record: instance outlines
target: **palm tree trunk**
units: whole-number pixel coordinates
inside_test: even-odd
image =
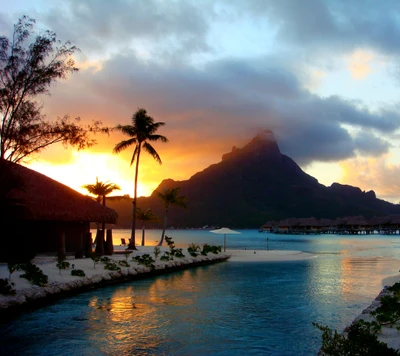
[[[141,245],[144,246],[145,246],[145,226],[143,223],[142,228],[142,240]]]
[[[107,196],[103,195],[103,199],[102,200],[103,206],[106,206],[106,197]],[[104,235],[105,232],[105,224],[106,223],[102,222],[102,229]]]
[[[165,232],[166,231],[168,218],[167,219],[168,208],[165,213],[163,228],[161,239],[158,245],[158,246],[162,246],[164,240]]]
[[[141,147],[139,145],[136,163],[135,175],[134,190],[133,210],[132,217],[132,227],[130,243],[129,244],[128,249],[135,250],[137,250],[136,245],[135,237],[136,223],[136,217],[137,197],[137,189],[138,175],[139,163]]]

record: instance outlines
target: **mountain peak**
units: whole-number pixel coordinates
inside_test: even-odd
[[[253,153],[265,153],[270,156],[275,155],[273,156],[279,155],[279,157],[281,153],[280,151],[274,135],[271,130],[264,130],[251,140],[247,145],[240,149],[235,146],[233,147],[231,152],[223,155],[222,158],[223,161],[243,154]]]

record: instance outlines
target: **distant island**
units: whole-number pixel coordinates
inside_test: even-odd
[[[139,197],[138,206],[145,209],[151,208],[156,215],[163,217],[164,208],[155,191],[167,188],[180,187],[180,193],[187,198],[187,210],[171,208],[169,214],[169,226],[177,228],[198,228],[206,225],[215,226],[228,226],[234,228],[258,228],[268,221],[285,219],[294,217],[299,218],[333,219],[346,216],[362,216],[367,219],[377,216],[400,214],[400,206],[377,198],[373,190],[365,192],[356,187],[334,183],[330,187],[320,184],[318,180],[304,172],[290,157],[282,154],[272,132],[267,129],[242,148],[233,147],[232,151],[222,156],[221,162],[212,165],[184,181],[163,180],[150,197]],[[108,206],[119,214],[117,228],[130,228],[132,199],[126,196],[120,199],[108,199]],[[161,227],[161,221],[150,224],[148,227]]]

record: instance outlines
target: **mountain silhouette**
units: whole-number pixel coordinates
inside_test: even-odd
[[[180,194],[187,197],[187,210],[170,206],[168,216],[169,226],[180,228],[208,226],[227,226],[237,228],[257,228],[267,221],[295,217],[336,218],[336,217],[361,215],[367,218],[400,213],[400,207],[396,205],[376,198],[374,191],[363,192],[356,187],[334,183],[329,187],[320,184],[318,180],[304,172],[290,157],[282,154],[272,132],[267,130],[254,137],[252,141],[242,148],[233,147],[232,152],[222,155],[222,161],[212,165],[185,181],[163,180],[151,196],[138,198],[138,206],[144,209],[151,208],[161,219],[165,211],[161,201],[157,196],[157,191],[161,192],[166,188],[180,187]],[[110,201],[109,207],[116,209],[121,219],[125,214]],[[124,224],[123,220],[118,225]]]

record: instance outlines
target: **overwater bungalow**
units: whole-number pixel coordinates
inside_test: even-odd
[[[269,221],[260,227],[260,231],[282,234],[313,234],[324,233],[347,234],[370,234],[374,233],[385,234],[400,234],[400,215],[394,215],[379,217],[375,217],[368,219],[360,215],[356,216],[339,217],[335,219],[317,219],[313,217],[309,218],[295,218],[285,219],[278,221]]]

